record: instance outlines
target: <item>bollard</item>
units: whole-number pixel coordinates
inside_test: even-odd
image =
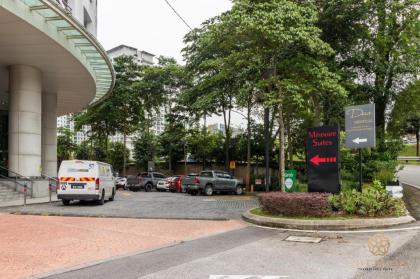
[[[24,187],[24,206],[26,206],[27,192],[27,182],[25,182]]]
[[[53,202],[52,201],[52,184],[50,180],[49,185],[49,203]]]
[[[255,192],[254,191],[254,186],[255,185],[251,184],[251,193]]]

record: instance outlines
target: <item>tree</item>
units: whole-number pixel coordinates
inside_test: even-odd
[[[170,171],[174,171],[176,162],[177,162],[185,157],[186,134],[186,130],[182,120],[183,117],[179,117],[179,115],[171,114],[166,116],[166,126],[164,131],[158,138],[159,144],[161,148],[159,150],[159,156],[167,157],[168,163],[168,168]]]
[[[339,84],[339,76],[331,72],[324,60],[335,53],[330,46],[320,39],[321,30],[316,26],[317,20],[317,14],[312,4],[285,0],[267,1],[236,0],[231,11],[206,22],[203,27],[192,32],[186,37],[186,42],[190,44],[185,50],[187,61],[187,67],[194,69],[194,74],[198,81],[195,87],[205,95],[193,94],[201,97],[199,103],[208,96],[209,100],[204,104],[210,106],[217,105],[225,111],[232,103],[247,79],[254,83],[250,88],[251,92],[263,92],[262,99],[265,105],[277,111],[279,130],[279,160],[280,182],[284,191],[285,149],[285,138],[284,109],[289,99],[301,104],[304,99],[311,99],[317,124],[321,122],[321,97],[325,94],[333,94],[344,97],[346,92]],[[229,129],[225,139],[229,139]]]
[[[387,119],[391,115],[387,112],[392,111],[392,107],[401,92],[414,80],[418,78],[419,61],[418,42],[420,33],[418,21],[419,11],[418,0],[403,0],[399,1],[387,0],[356,1],[348,0],[316,0],[317,5],[321,13],[318,24],[323,31],[322,39],[330,44],[336,51],[336,55],[332,63],[339,68],[348,81],[346,87],[349,91],[353,102],[374,102],[376,106],[376,119],[379,141],[385,141],[385,130]]]
[[[220,154],[224,155],[223,154],[223,141],[221,133],[209,133],[204,129],[194,129],[189,131],[187,138],[187,145],[188,151],[192,158],[202,162],[203,170],[207,167],[208,163],[213,163],[223,162],[223,158],[221,158]]]
[[[113,166],[114,170],[119,171],[119,172],[123,170],[125,166],[125,160],[130,156],[130,152],[123,143],[117,142],[111,144],[109,155],[109,158],[108,162]]]
[[[144,100],[142,94],[137,90],[136,83],[140,78],[141,74],[139,65],[134,61],[134,57],[122,56],[114,59],[114,68],[116,72],[116,84],[111,96],[97,104],[90,107],[84,112],[76,116],[76,129],[80,130],[83,125],[89,125],[92,132],[91,137],[97,141],[100,141],[100,145],[104,145],[105,157],[109,157],[109,136],[121,133],[124,139],[124,146],[126,146],[126,136],[132,134],[137,128],[139,124],[144,118]],[[124,157],[123,176],[125,174],[127,154],[123,153]]]
[[[397,137],[407,133],[416,135],[416,141],[417,145],[416,152],[417,156],[419,156],[419,146],[420,106],[420,81],[418,80],[409,86],[408,85],[407,89],[397,96],[396,102],[392,114],[392,119],[389,126],[389,130]]]
[[[140,167],[148,171],[148,162],[154,161],[158,151],[158,139],[154,134],[150,133],[141,133],[135,141],[134,146],[134,151],[133,156],[137,167]]]
[[[68,160],[72,158],[73,153],[75,150],[75,145],[73,142],[74,134],[68,129],[63,128],[59,128],[58,130],[57,145],[57,154],[59,165],[60,165],[63,160]]]

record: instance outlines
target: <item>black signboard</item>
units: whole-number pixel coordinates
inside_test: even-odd
[[[308,183],[308,192],[319,192],[336,193],[340,192],[339,158],[339,126],[324,126],[320,127],[307,129],[307,161]]]

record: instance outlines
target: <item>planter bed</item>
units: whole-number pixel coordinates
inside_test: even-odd
[[[321,217],[293,217],[271,216],[258,215],[253,213],[256,209],[254,208],[241,215],[245,221],[258,225],[263,226],[289,229],[310,230],[348,230],[383,228],[410,223],[415,221],[415,219],[409,215],[398,217],[370,218],[363,218],[358,216],[344,215]]]

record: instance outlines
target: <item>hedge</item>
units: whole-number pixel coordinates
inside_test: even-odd
[[[331,206],[328,200],[329,194],[323,193],[309,193],[299,192],[295,193],[275,192],[273,193],[267,193],[259,194],[258,197],[260,203],[263,209],[271,214],[287,216],[319,216],[319,217],[331,215],[332,211]]]

